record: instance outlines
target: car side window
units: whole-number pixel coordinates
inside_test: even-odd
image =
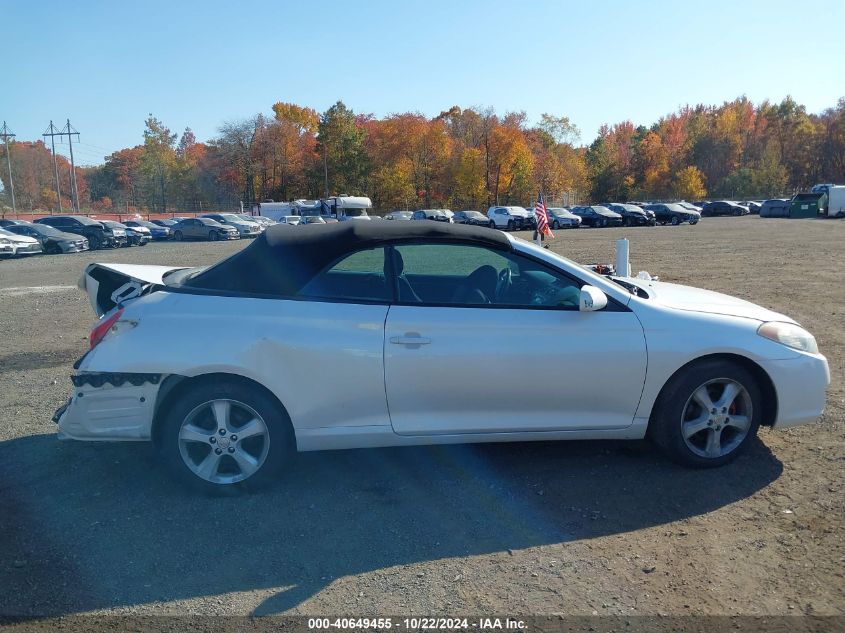
[[[398,256],[394,261],[400,293],[400,302],[460,307],[485,307],[578,309],[581,283],[543,264],[515,254],[475,245],[453,244],[406,244],[393,247]],[[410,287],[412,300],[401,290],[406,283]]]
[[[313,278],[296,295],[302,298],[322,299],[342,301],[389,302],[393,295],[385,275],[385,248],[380,247],[358,251],[333,264]]]

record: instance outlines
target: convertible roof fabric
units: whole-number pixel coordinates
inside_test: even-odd
[[[487,228],[430,221],[366,221],[354,220],[330,224],[312,224],[301,226],[282,224],[271,226],[250,245],[237,253],[185,281],[182,287],[263,295],[292,296],[322,270],[345,255],[364,249],[406,242],[447,242],[477,244],[500,250],[511,250],[511,244],[507,236],[499,231]]]

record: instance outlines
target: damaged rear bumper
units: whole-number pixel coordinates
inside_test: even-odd
[[[54,413],[53,420],[58,425],[59,439],[71,439],[93,441],[122,441],[133,440],[142,441],[150,439],[156,400],[163,376],[159,374],[140,373],[81,372],[71,377],[74,389],[69,401]]]

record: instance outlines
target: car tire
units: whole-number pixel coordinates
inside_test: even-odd
[[[102,242],[99,236],[93,233],[89,238],[89,250],[98,250],[102,248]]]
[[[692,219],[694,220],[690,220],[689,223],[691,225],[696,225],[698,223],[698,219]]]
[[[681,464],[694,467],[717,467],[732,461],[746,449],[756,436],[762,413],[762,396],[754,376],[745,368],[731,362],[713,359],[695,362],[675,374],[663,388],[653,409],[648,429],[648,436],[668,457]],[[707,402],[711,407],[708,412],[701,402]]]
[[[255,490],[273,481],[295,455],[295,440],[289,417],[269,394],[244,382],[224,379],[204,382],[168,403],[159,438],[159,449],[167,466],[179,480],[190,488],[211,494],[234,493]],[[246,438],[237,436],[239,431],[251,434]]]
[[[492,219],[489,223],[489,227],[493,229],[497,228],[495,223]]]
[[[182,231],[176,230],[173,235],[173,239],[180,242],[183,241],[184,237]]]
[[[560,225],[558,221],[556,219],[552,224],[552,229],[554,230],[558,230],[560,229]]]
[[[514,221],[512,220],[508,220],[507,223],[507,230],[512,231],[514,228]]]
[[[210,231],[208,235],[208,240],[211,241],[218,241],[220,236],[219,235],[217,231]]]
[[[677,226],[681,223],[680,222],[677,216],[673,216],[670,222],[672,226]]]

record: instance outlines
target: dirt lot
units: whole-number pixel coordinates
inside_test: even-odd
[[[789,314],[813,332],[832,366],[828,410],[819,424],[781,432],[762,431],[762,441],[732,466],[710,471],[685,470],[666,461],[645,444],[584,442],[372,450],[301,455],[289,475],[261,495],[213,499],[194,496],[170,484],[147,444],[57,443],[51,413],[67,397],[72,362],[84,351],[93,317],[86,298],[73,287],[84,265],[94,260],[202,266],[242,247],[244,243],[160,244],[118,251],[0,262],[0,614],[29,616],[85,613],[202,614],[296,613],[346,615],[407,614],[845,614],[845,494],[845,294],[841,274],[845,221],[760,219],[753,217],[705,219],[697,226],[561,231],[552,247],[579,261],[613,261],[613,240],[624,235],[631,239],[632,266],[669,280],[727,292]]]

